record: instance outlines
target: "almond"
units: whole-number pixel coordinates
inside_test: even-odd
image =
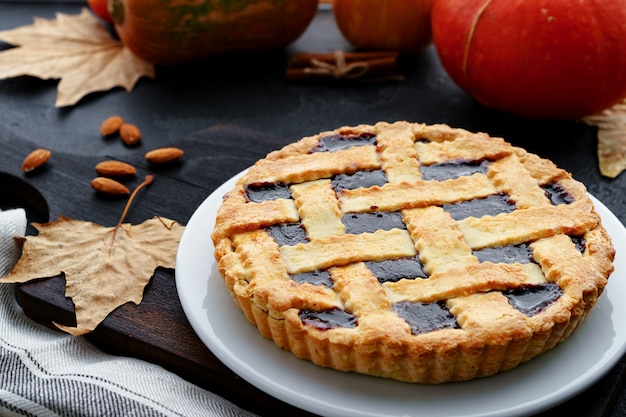
[[[184,155],[184,151],[178,148],[174,147],[164,147],[155,149],[145,154],[145,159],[149,162],[153,164],[164,164],[173,162],[179,159]]]
[[[99,163],[95,166],[95,170],[99,175],[107,177],[118,177],[136,175],[136,168],[129,164],[124,162],[113,160],[107,160]]]
[[[123,123],[120,128],[120,136],[122,140],[126,145],[131,146],[136,145],[141,139],[141,133],[138,127],[132,124],[128,123]]]
[[[105,177],[97,177],[92,180],[91,184],[92,188],[101,193],[113,195],[125,195],[129,194],[129,189],[118,181]]]
[[[51,152],[46,149],[40,148],[33,151],[28,155],[27,155],[22,164],[22,169],[24,173],[30,172],[42,166],[49,160],[51,156]]]
[[[124,123],[124,119],[119,116],[112,116],[103,121],[100,128],[100,133],[104,136],[110,136],[114,134],[118,133],[121,127]]]

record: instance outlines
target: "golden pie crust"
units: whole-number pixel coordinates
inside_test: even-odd
[[[320,366],[417,383],[442,383],[483,377],[516,367],[564,341],[580,325],[601,294],[613,269],[615,251],[583,184],[551,162],[497,138],[447,126],[402,122],[345,127],[304,138],[268,155],[252,167],[223,199],[212,235],[218,267],[233,300],[262,335],[273,340],[277,346]],[[514,203],[514,209],[500,214],[456,219],[444,208],[449,204],[503,194]],[[417,256],[428,277],[380,282],[365,263]],[[347,234],[342,218],[348,213],[399,212],[406,227]],[[403,303],[441,306],[455,325],[428,331],[415,330],[415,324],[397,312],[397,306]],[[530,314],[515,307],[505,293],[548,283],[560,291],[554,300]],[[443,180],[425,179],[421,168],[460,161],[487,161],[485,171]],[[481,262],[476,255],[478,249],[523,244],[529,247],[533,262]],[[386,184],[335,191],[331,181],[336,175],[382,169]],[[268,230],[272,225],[298,223],[305,232],[307,242],[279,245]],[[352,325],[327,328],[306,321],[302,312],[344,312],[354,319]],[[291,195],[257,202],[249,200],[248,185],[286,184]],[[372,143],[318,152],[321,139],[331,137],[372,137]],[[294,274],[325,270],[333,281],[331,286],[295,282]],[[569,195],[569,202],[555,205],[545,192],[544,184],[556,184]],[[572,237],[580,238],[579,248]]]

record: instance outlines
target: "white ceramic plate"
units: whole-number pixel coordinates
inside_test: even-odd
[[[626,326],[618,325],[626,315],[626,263],[626,229],[604,205],[593,199],[617,250],[615,270],[604,293],[583,324],[567,342],[513,370],[483,379],[434,386],[411,384],[322,368],[278,348],[249,323],[233,302],[219,274],[213,256],[213,247],[210,237],[218,208],[225,193],[233,188],[241,173],[222,185],[201,204],[188,223],[179,247],[176,268],[176,283],[183,308],[194,330],[211,351],[227,366],[254,386],[285,402],[310,412],[326,416],[427,416],[431,417],[510,416],[530,415],[554,406],[570,398],[593,384],[614,366],[626,351]]]

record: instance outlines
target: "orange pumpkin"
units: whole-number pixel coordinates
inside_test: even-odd
[[[114,23],[113,22],[108,9],[108,4],[107,0],[86,0],[89,6],[93,13],[106,22],[110,24]]]
[[[403,53],[415,53],[420,51],[430,44],[432,38],[431,31],[430,14],[434,0],[333,0],[333,11],[337,25],[344,37],[357,48],[371,50],[393,50]]]
[[[626,0],[437,0],[433,8],[432,17],[434,43],[442,64],[452,79],[485,106],[530,118],[545,119],[577,119],[603,110],[626,98]]]
[[[301,36],[312,20],[317,10],[318,0],[207,0],[199,2],[180,0],[109,0],[109,11],[115,24],[115,28],[123,44],[141,58],[158,65],[180,64],[204,59],[228,52],[239,51],[256,51],[284,47]]]

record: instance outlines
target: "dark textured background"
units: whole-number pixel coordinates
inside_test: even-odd
[[[160,203],[184,224],[198,203],[222,182],[267,152],[301,137],[345,125],[401,120],[430,123],[441,123],[503,137],[510,142],[549,159],[571,172],[623,222],[626,218],[625,194],[626,174],[614,179],[603,178],[599,173],[596,155],[596,130],[576,121],[566,122],[534,121],[515,117],[482,107],[457,87],[442,70],[432,47],[417,55],[400,59],[400,71],[405,77],[405,81],[380,84],[317,83],[300,84],[288,82],[283,75],[290,53],[331,51],[350,48],[336,28],[330,11],[321,12],[304,36],[287,49],[242,56],[229,56],[190,65],[157,68],[155,79],[142,79],[130,94],[120,88],[103,93],[91,94],[71,108],[54,108],[57,81],[24,77],[0,81],[0,135],[11,143],[0,148],[0,172],[13,173],[14,178],[0,174],[0,188],[4,194],[24,190],[22,180],[37,190],[41,176],[22,176],[13,164],[28,147],[46,147],[81,166],[106,156],[138,161],[146,150],[182,140],[197,139],[196,132],[228,126],[248,129],[250,134],[212,135],[198,155],[186,157],[186,171],[201,172],[202,183],[197,183],[186,173],[183,180],[195,191],[187,194],[181,187],[177,194],[168,194],[173,204]],[[620,416],[626,413],[622,374],[626,364],[623,359],[611,373],[588,391],[550,412],[582,416]],[[75,14],[83,7],[83,3],[54,3],[0,2],[0,31],[31,23],[34,17],[53,18],[56,12]],[[118,140],[101,138],[98,131],[101,121],[116,113],[140,127],[144,139],[138,148],[128,148]],[[46,197],[48,205],[38,215],[55,217],[60,214],[89,217],[93,206],[98,204],[97,197],[83,198],[69,191],[66,199]],[[137,222],[154,214],[140,204],[130,215],[130,221]],[[112,225],[117,222],[117,208],[95,220]],[[11,47],[0,42],[0,50]],[[13,138],[21,144],[11,146]],[[49,169],[54,170],[54,158]]]

